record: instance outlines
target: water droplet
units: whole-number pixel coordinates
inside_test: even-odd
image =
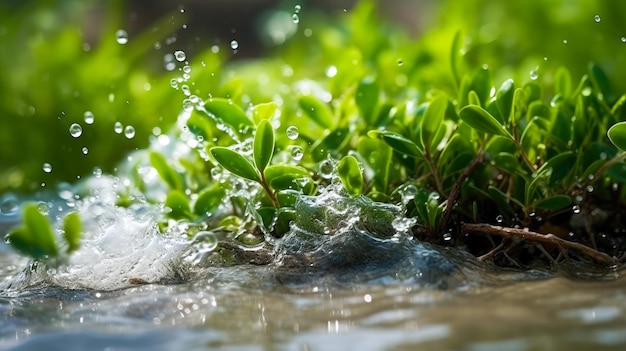
[[[298,14],[294,13],[292,16],[293,23],[298,24],[300,20],[300,19]]]
[[[575,214],[579,214],[581,211],[581,209],[579,205],[574,205],[572,208],[573,213]]]
[[[581,93],[582,95],[587,97],[591,95],[592,93],[592,89],[590,87],[586,87],[582,89]]]
[[[181,89],[184,95],[189,96],[191,95],[190,89],[188,85],[185,84],[181,86]]]
[[[400,194],[402,203],[405,205],[407,204],[414,199],[415,195],[418,193],[418,189],[415,185],[411,184],[409,184],[400,190],[399,193]]]
[[[45,173],[51,173],[52,169],[52,167],[50,163],[43,163],[43,164],[42,168]]]
[[[181,62],[185,61],[186,57],[186,56],[185,52],[181,50],[178,50],[174,52],[174,56],[177,61]]]
[[[89,151],[87,147],[83,147],[82,149],[82,153],[85,155],[87,155]]]
[[[178,81],[176,78],[174,78],[170,80],[170,84],[172,88],[177,89],[179,88]]]
[[[237,40],[233,40],[230,42],[230,46],[232,50],[237,50],[239,46],[239,44]]]
[[[336,75],[338,71],[336,66],[329,66],[326,71],[326,75],[328,78],[332,78],[332,77],[336,76]]]
[[[188,74],[191,73],[191,67],[189,65],[185,65],[183,68],[183,72]]]
[[[496,222],[499,224],[500,224],[504,221],[504,217],[502,215],[498,215],[496,218]]]
[[[332,177],[334,170],[334,166],[331,160],[325,160],[320,163],[319,168],[319,173],[322,178],[329,179]]]
[[[81,126],[78,123],[74,123],[70,125],[69,130],[72,137],[77,138],[81,136],[83,131]]]
[[[213,232],[205,231],[200,231],[194,236],[192,244],[195,246],[199,253],[204,253],[213,251],[217,247],[218,243],[217,236]]]
[[[121,122],[117,121],[116,121],[114,125],[114,132],[117,134],[121,134],[123,131],[123,126]]]
[[[588,185],[586,188],[587,192],[591,193],[595,190],[594,189],[593,185]]]
[[[123,45],[127,43],[128,41],[128,34],[125,30],[121,29],[120,29],[116,31],[116,39],[117,43]]]
[[[184,99],[183,102],[182,101],[184,111],[189,112],[193,111],[194,106],[193,102],[189,99]]]
[[[567,44],[568,42],[567,38],[566,40],[565,38],[563,41],[563,44]]]
[[[626,37],[624,36],[623,35],[620,39],[622,43],[626,43]]]
[[[409,218],[402,217],[398,218],[394,218],[391,223],[393,227],[397,232],[404,233],[408,232],[417,222],[416,218]]]
[[[45,215],[48,215],[49,213],[49,205],[45,202],[39,202],[37,207],[38,207],[39,212],[40,212]]]
[[[0,215],[3,215],[8,216],[13,215],[17,213],[19,208],[18,201],[17,197],[15,195],[11,194],[7,194],[0,199]]]
[[[291,140],[296,140],[299,136],[299,129],[295,126],[290,126],[286,129],[286,133],[287,137]]]
[[[124,134],[126,138],[131,139],[135,136],[135,129],[133,126],[129,125],[124,128]]]
[[[533,80],[534,80],[538,79],[538,67],[534,68],[536,69],[531,70],[529,76],[530,74],[530,79]]]
[[[84,114],[84,119],[85,123],[90,125],[94,123],[95,118],[94,114],[90,111],[86,111]]]
[[[301,9],[301,5],[298,4],[294,6],[294,11],[295,13],[299,13]]]
[[[289,151],[291,156],[294,160],[299,161],[303,158],[303,151],[301,147],[296,145],[292,145],[289,147]]]
[[[220,50],[218,45],[213,45],[211,48],[211,52],[215,54],[219,53]]]
[[[597,23],[599,23],[601,21],[601,17],[599,15],[595,15],[594,17],[594,21]]]
[[[443,238],[444,242],[449,243],[447,244],[452,243],[453,238],[452,233],[448,232],[447,232],[443,234]]]

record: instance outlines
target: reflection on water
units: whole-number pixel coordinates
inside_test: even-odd
[[[514,276],[498,277],[492,274],[485,284],[462,291],[425,288],[408,284],[365,284],[346,287],[318,284],[288,286],[271,279],[267,267],[240,266],[216,269],[201,279],[180,285],[145,285],[116,291],[70,290],[50,287],[22,293],[20,297],[0,298],[0,348],[12,350],[37,350],[44,349],[83,350],[87,344],[89,349],[178,350],[222,349],[239,350],[434,350],[526,350],[561,349],[566,350],[610,349],[621,350],[626,344],[626,280],[616,274],[612,279],[576,280],[560,277],[530,281],[504,282]],[[17,260],[9,253],[0,253],[1,279],[16,272],[17,267],[8,264]]]

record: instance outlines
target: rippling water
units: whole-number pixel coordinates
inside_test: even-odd
[[[532,271],[497,271],[458,250],[433,247],[414,241],[395,226],[399,211],[391,207],[328,192],[319,198],[302,199],[297,210],[304,215],[295,221],[291,232],[276,244],[276,261],[268,265],[212,266],[201,260],[184,258],[194,254],[186,240],[158,233],[153,209],[142,207],[124,209],[113,206],[114,200],[98,197],[84,199],[77,207],[83,215],[85,231],[82,246],[65,265],[57,267],[33,266],[0,244],[0,348],[8,350],[192,350],[215,349],[238,350],[555,350],[624,349],[626,345],[626,280],[619,271],[601,274],[582,267],[571,267],[561,273]],[[166,284],[131,285],[130,278],[170,283]],[[334,231],[331,236],[314,235],[328,227]]]

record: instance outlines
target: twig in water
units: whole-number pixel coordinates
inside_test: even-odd
[[[556,245],[563,254],[566,249],[570,249],[598,263],[608,266],[616,266],[619,262],[619,260],[595,249],[582,244],[565,240],[553,234],[542,234],[531,231],[527,229],[520,229],[504,227],[481,223],[476,224],[466,223],[462,223],[462,230],[470,233],[488,235],[496,235],[513,240],[520,239],[538,243],[546,243]]]

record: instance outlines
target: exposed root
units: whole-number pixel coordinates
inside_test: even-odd
[[[514,241],[522,240],[538,244],[548,244],[555,245],[559,250],[562,256],[567,257],[566,250],[567,249],[577,252],[577,253],[590,259],[597,263],[608,266],[616,266],[619,262],[619,260],[595,249],[582,244],[565,240],[553,234],[543,234],[534,232],[527,229],[519,229],[504,227],[481,223],[477,224],[463,223],[462,230],[469,233],[487,235],[496,235]],[[478,259],[485,259],[492,256],[497,252],[502,249],[502,244]]]

